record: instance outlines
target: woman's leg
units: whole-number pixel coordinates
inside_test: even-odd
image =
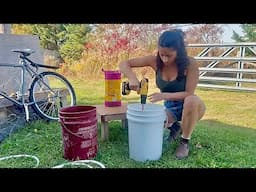
[[[167,110],[166,109],[167,119],[168,117],[167,124],[166,128],[170,127],[175,121],[175,120],[172,114]]]
[[[181,127],[178,121],[181,121],[182,115],[183,105],[183,101],[165,101],[166,112],[168,117],[168,123],[167,127],[170,131],[169,138],[168,136],[168,141],[171,142],[175,141],[179,136],[181,131]]]
[[[193,96],[189,96],[185,98],[183,107],[182,118],[182,122],[181,126],[182,130],[182,135],[185,139],[186,138],[190,139],[191,136],[194,128],[198,120],[200,120],[203,116],[205,112],[206,108],[204,103],[203,102],[198,96],[194,95]]]
[[[188,156],[189,151],[188,142],[192,134],[194,128],[198,120],[200,120],[203,116],[205,112],[206,108],[204,103],[203,102],[198,96],[194,95],[193,96],[189,96],[185,98],[183,107],[182,118],[182,122],[181,126],[182,130],[182,135],[181,142],[176,151],[176,156],[178,159],[182,159]]]

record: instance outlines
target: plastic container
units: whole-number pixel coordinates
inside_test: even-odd
[[[129,157],[134,160],[138,161],[157,160],[161,158],[162,153],[163,137],[164,123],[166,119],[166,113],[164,108],[162,105],[152,104],[144,104],[144,108],[143,112],[141,104],[129,104],[127,108],[128,129],[129,151]]]
[[[70,107],[65,107],[60,110],[59,114],[60,118],[60,122],[62,129],[62,135],[64,151],[64,158],[70,160],[83,160],[95,158],[98,150],[97,131],[97,122],[96,107],[90,106],[72,106]]]
[[[119,71],[104,71],[103,69],[103,71],[105,74],[105,105],[106,107],[110,107],[121,106],[121,72]]]

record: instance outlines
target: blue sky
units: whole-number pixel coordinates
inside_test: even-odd
[[[224,24],[223,27],[224,31],[223,36],[223,42],[233,42],[235,41],[231,39],[231,38],[233,34],[232,30],[236,31],[237,33],[241,35],[243,34],[242,30],[240,26],[240,24]]]

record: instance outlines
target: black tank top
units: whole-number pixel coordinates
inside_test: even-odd
[[[181,80],[179,81],[176,79],[172,81],[167,81],[163,80],[161,76],[161,72],[160,69],[157,69],[156,74],[156,84],[161,91],[162,92],[180,92],[185,91],[186,81],[186,76]]]

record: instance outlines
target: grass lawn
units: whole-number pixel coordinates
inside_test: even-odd
[[[163,154],[160,160],[142,163],[129,159],[128,138],[128,133],[127,129],[122,129],[120,121],[112,121],[110,124],[110,137],[109,141],[101,142],[99,138],[99,150],[95,160],[99,161],[109,168],[202,168],[220,168],[232,167],[239,168],[256,167],[256,101],[255,103],[256,93],[213,90],[201,89],[198,88],[196,92],[206,103],[207,109],[205,116],[197,125],[192,137],[190,148],[190,156],[184,160],[175,160],[174,153],[178,143],[169,144],[164,141],[163,150]],[[28,154],[37,156],[40,160],[39,168],[49,168],[68,161],[63,158],[63,151],[60,124],[57,122],[46,123],[42,121],[38,121],[29,124],[5,140],[0,145],[0,157],[17,154]],[[78,100],[78,104],[89,105],[103,103],[104,97],[104,80],[90,81],[71,81],[77,93]],[[4,161],[0,161],[0,167],[22,168],[33,167],[35,163],[34,159],[24,158],[12,159]],[[139,96],[133,93],[122,100],[129,102],[139,101]],[[150,81],[150,93],[157,91]]]

